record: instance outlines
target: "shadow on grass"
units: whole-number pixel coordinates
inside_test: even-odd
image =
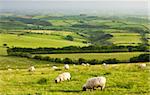
[[[67,93],[72,92],[78,93],[83,91],[81,90],[48,90],[51,92],[69,92]]]

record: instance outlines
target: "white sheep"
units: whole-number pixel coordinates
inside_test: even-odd
[[[89,62],[88,64],[87,62],[86,66],[90,66]]]
[[[69,69],[69,65],[67,64],[65,64],[64,67],[64,69],[68,70]]]
[[[86,64],[84,63],[81,64],[82,66],[86,66]]]
[[[12,69],[10,68],[8,68],[8,71],[12,71]]]
[[[85,91],[87,90],[85,89],[91,89],[95,90],[95,88],[101,87],[101,89],[102,91],[105,87],[106,82],[106,78],[102,76],[101,77],[97,77],[91,78],[87,80],[86,84],[84,84],[82,90]]]
[[[108,64],[104,63],[103,62],[103,66],[106,66]]]
[[[143,64],[139,64],[140,69],[141,68],[145,68],[146,66],[146,64],[144,62]]]
[[[28,69],[29,72],[31,72],[35,71],[35,67],[34,66],[30,66]]]
[[[53,69],[55,70],[59,68],[56,66],[52,66],[52,70]]]
[[[71,76],[69,72],[65,72],[63,73],[58,75],[58,77],[56,77],[55,82],[56,83],[58,83],[66,80],[70,80],[71,78]]]

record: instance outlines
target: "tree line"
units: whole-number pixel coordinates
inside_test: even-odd
[[[56,54],[61,53],[59,54],[64,53],[104,53],[119,52],[133,52],[137,51],[144,52],[148,51],[146,46],[142,45],[136,46],[117,46],[111,45],[113,46],[100,46],[102,47],[96,46],[88,46],[82,47],[74,46],[70,46],[59,48],[51,48],[45,47],[41,48],[43,47],[35,48],[26,48],[18,47],[8,48],[7,51],[8,55],[11,52],[27,52],[33,54]]]
[[[117,60],[116,58],[103,60],[94,59],[88,60],[89,59],[79,58],[78,60],[74,60],[70,58],[52,58],[48,56],[34,55],[33,55],[29,53],[17,52],[16,52],[9,53],[9,56],[13,56],[24,57],[26,58],[39,60],[53,62],[57,63],[70,64],[77,64],[88,63],[92,65],[105,63],[108,64],[113,64],[122,63],[137,62],[149,62],[150,60],[149,61],[150,54],[140,54],[139,56],[133,57],[128,60]]]

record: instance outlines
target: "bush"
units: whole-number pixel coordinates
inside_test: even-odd
[[[150,60],[150,54],[140,54],[139,56],[130,58],[130,62],[149,62]]]
[[[73,41],[74,39],[71,35],[67,35],[65,38],[66,40]]]
[[[48,80],[46,78],[42,78],[36,83],[41,84],[47,84]]]
[[[64,60],[63,58],[63,63],[66,64],[70,64],[74,62],[69,58],[65,58]]]
[[[79,58],[78,61],[79,64],[86,63],[86,60],[82,58]]]
[[[114,58],[115,59],[109,59],[102,61],[103,63],[110,64],[116,64],[120,61],[118,60]]]

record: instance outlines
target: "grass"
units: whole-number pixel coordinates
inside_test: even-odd
[[[43,36],[32,37],[30,34],[30,36],[28,35],[23,35],[19,36],[14,34],[0,34],[1,37],[0,42],[0,46],[3,46],[1,45],[6,44],[11,47],[13,46],[18,47],[33,47],[31,48],[38,47],[57,47],[72,46],[70,45],[77,46],[85,46],[88,44],[84,44],[80,42],[74,41],[70,41],[62,39],[61,40],[59,39],[49,38],[51,37],[47,38],[46,34],[45,37]]]
[[[71,20],[67,19],[69,20],[47,20],[51,23],[53,24],[51,25],[58,26],[70,26],[74,24],[77,24],[79,22],[76,20]]]
[[[140,44],[138,43],[142,43],[140,34],[136,33],[109,33],[113,35],[113,38],[108,41],[110,41],[115,44],[118,45],[135,45],[133,46]]]
[[[148,62],[148,66],[144,69],[138,68],[137,64],[127,64],[109,65],[109,66],[105,68],[101,65],[91,65],[90,67],[86,67],[79,65],[75,65],[77,66],[70,65],[70,69],[68,71],[63,69],[63,65],[57,64],[57,66],[62,69],[59,71],[55,71],[50,67],[55,64],[46,65],[49,64],[44,62],[45,61],[40,61],[28,60],[24,58],[19,58],[19,60],[16,59],[18,58],[13,58],[9,59],[10,58],[6,59],[5,60],[11,63],[14,61],[8,61],[10,60],[16,60],[16,62],[13,63],[13,66],[18,66],[19,70],[18,72],[16,69],[12,69],[12,71],[4,70],[0,70],[0,94],[3,95],[33,95],[37,94],[38,95],[116,95],[117,92],[117,95],[148,95],[149,93],[149,83],[148,81],[149,73],[148,69],[150,65]],[[105,76],[107,79],[106,88],[102,91],[98,90],[98,89],[94,91],[89,91],[89,90],[85,92],[81,91],[82,90],[82,86],[86,81],[87,79],[92,77],[96,77],[97,76]],[[66,81],[61,83],[55,84],[54,80],[59,73],[66,72],[66,71],[71,73],[72,77],[71,81]],[[37,71],[33,72],[27,72],[27,67],[29,66],[30,62],[35,65]],[[0,58],[0,64],[4,64],[2,62],[3,58]]]
[[[119,60],[128,60],[132,57],[137,56],[143,53],[144,52],[121,52],[117,53],[81,53],[67,54],[41,54],[44,56],[48,56],[52,58],[70,58],[76,60],[78,60],[80,58],[88,59],[92,59],[103,60],[107,59],[111,58],[109,59],[115,58]]]

